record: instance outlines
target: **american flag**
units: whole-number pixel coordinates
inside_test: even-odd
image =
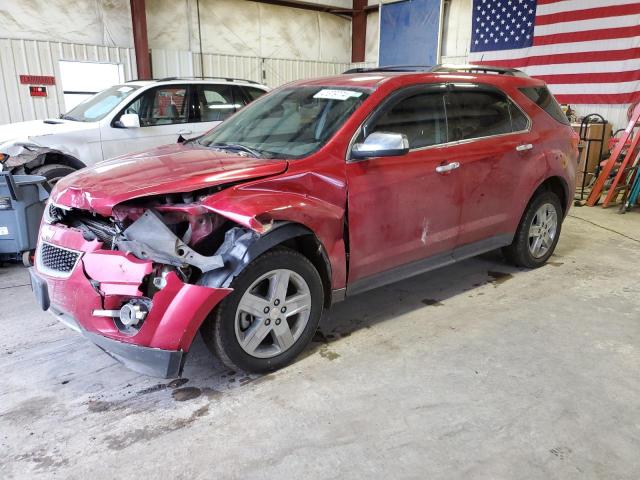
[[[516,68],[521,69],[531,76],[545,80],[560,103],[579,104],[622,104],[640,100],[640,0],[473,0],[472,37],[470,63]]]

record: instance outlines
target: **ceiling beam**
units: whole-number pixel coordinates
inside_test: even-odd
[[[293,8],[297,8],[302,9],[333,14],[341,16],[352,16],[353,10],[326,5],[322,5],[308,2],[291,0],[247,0],[258,3],[262,3]]]

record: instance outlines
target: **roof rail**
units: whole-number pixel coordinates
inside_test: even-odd
[[[475,73],[493,73],[503,75],[522,77],[528,77],[525,73],[516,69],[482,65],[462,64],[463,65],[447,64],[442,64],[434,66],[406,65],[401,65],[378,67],[358,67],[345,71],[344,74],[374,72],[425,72],[448,73],[462,72]]]
[[[377,72],[430,72],[433,67],[424,65],[393,65],[395,66],[371,67],[360,67],[352,68],[342,73],[346,74],[356,73]]]
[[[444,73],[466,72],[473,73],[493,73],[503,75],[522,77],[528,77],[527,74],[519,70],[512,68],[506,68],[491,66],[466,64],[462,65],[448,64],[441,64],[432,68],[431,72]]]
[[[154,79],[154,81],[161,81],[184,80],[222,80],[232,82],[244,82],[252,84],[260,85],[260,83],[252,80],[244,79],[239,79],[227,77],[222,77],[200,76],[191,76],[189,77],[169,77],[157,79]]]

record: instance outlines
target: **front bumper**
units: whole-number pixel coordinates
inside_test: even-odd
[[[187,352],[199,328],[209,313],[232,290],[220,288],[212,288],[184,283],[174,272],[166,276],[167,285],[153,295],[151,309],[139,330],[135,333],[120,331],[113,318],[93,315],[98,310],[110,310],[117,309],[129,300],[142,297],[142,284],[153,269],[152,262],[138,259],[127,253],[102,249],[102,244],[96,241],[86,242],[78,231],[61,226],[49,227],[47,243],[76,252],[79,256],[72,270],[61,275],[46,268],[38,260],[40,246],[36,254],[36,266],[30,269],[32,288],[43,310],[49,310],[63,323],[81,333],[106,352],[130,368],[145,374],[167,378],[179,375]]]

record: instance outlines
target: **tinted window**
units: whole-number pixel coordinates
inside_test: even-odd
[[[511,102],[509,102],[510,111],[512,124],[512,130],[515,132],[527,130],[529,122],[527,117],[523,113],[516,105]]]
[[[521,88],[520,91],[557,121],[566,125],[570,125],[570,123],[562,111],[561,107],[546,87],[529,87],[525,88]]]
[[[149,90],[145,92],[126,108],[123,113],[134,113],[139,115],[141,127],[152,126],[167,125],[187,122],[187,115],[186,86],[173,86],[171,87],[162,87]]]
[[[298,86],[279,89],[248,105],[229,120],[219,125],[198,140],[200,144],[213,147],[233,144],[249,147],[267,158],[298,158],[306,156],[317,150],[326,143],[368,96],[367,91],[353,88],[339,88],[316,86]]]
[[[406,135],[411,149],[429,146],[447,142],[447,133],[443,94],[433,92],[416,94],[402,99],[392,106],[376,120],[374,124],[368,129],[367,134],[375,132],[386,132],[401,133]]]
[[[510,103],[506,96],[497,92],[485,91],[455,91],[447,95],[447,115],[449,126],[449,138],[453,141],[498,135],[512,132],[510,108]]]
[[[222,121],[229,117],[244,105],[244,102],[236,88],[230,85],[197,85],[196,117],[195,121],[209,122]]]
[[[247,95],[251,100],[255,100],[266,93],[265,91],[257,88],[251,87],[243,87],[245,92]]]

